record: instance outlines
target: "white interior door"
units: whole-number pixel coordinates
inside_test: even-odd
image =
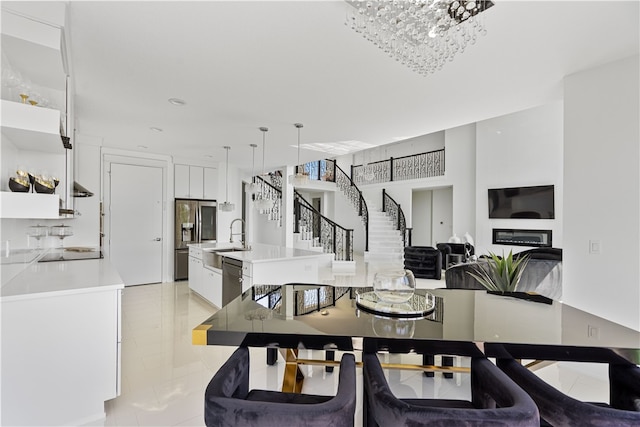
[[[114,266],[118,271],[126,286],[162,282],[162,227],[163,221],[162,192],[163,172],[162,168],[127,164],[111,163],[110,184],[109,228],[110,234],[109,255]]]

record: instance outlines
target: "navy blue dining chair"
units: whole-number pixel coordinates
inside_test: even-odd
[[[539,425],[539,413],[533,400],[490,361],[484,357],[471,357],[471,391],[472,397],[470,401],[450,399],[400,399],[395,396],[389,386],[376,353],[366,351],[363,355],[363,426],[368,427],[399,426],[478,426],[531,427]]]
[[[221,367],[212,378],[205,391],[205,423],[208,427],[221,426],[272,426],[276,427],[303,426],[353,426],[356,400],[355,357],[351,354],[344,354],[339,365],[339,379],[335,396],[290,393],[266,390],[249,390],[249,352],[247,347],[239,347]]]
[[[489,345],[489,351],[495,354],[498,367],[502,370],[532,397],[539,409],[541,418],[541,425],[565,426],[620,427],[640,426],[640,368],[608,349],[600,348],[557,346],[505,345]],[[519,359],[532,359],[552,361],[560,361],[602,363],[608,364],[610,402],[584,402],[567,395],[547,383],[520,363]]]

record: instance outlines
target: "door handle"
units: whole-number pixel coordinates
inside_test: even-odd
[[[163,240],[159,237],[157,238],[155,238],[154,241],[159,241]]]
[[[239,277],[238,280],[239,283],[242,283],[243,282],[243,278],[241,277]]]

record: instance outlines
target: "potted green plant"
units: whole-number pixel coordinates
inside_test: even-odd
[[[473,277],[483,286],[487,289],[487,293],[505,295],[528,300],[549,304],[553,303],[551,299],[533,292],[518,292],[517,289],[524,270],[529,260],[528,255],[520,256],[515,260],[511,250],[508,255],[501,257],[493,253],[489,252],[490,259],[485,263],[477,263],[471,266],[473,271],[466,272]]]
[[[467,273],[473,277],[489,291],[503,292],[515,292],[523,272],[528,262],[528,256],[522,256],[515,260],[511,250],[508,255],[501,257],[489,251],[490,258],[487,263],[479,263],[472,266],[472,270]]]

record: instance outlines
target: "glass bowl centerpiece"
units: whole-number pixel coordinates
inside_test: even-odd
[[[374,292],[382,302],[394,304],[399,304],[407,302],[413,295],[415,291],[415,279],[412,271],[403,269],[396,269],[377,272],[374,276],[373,285]]]

